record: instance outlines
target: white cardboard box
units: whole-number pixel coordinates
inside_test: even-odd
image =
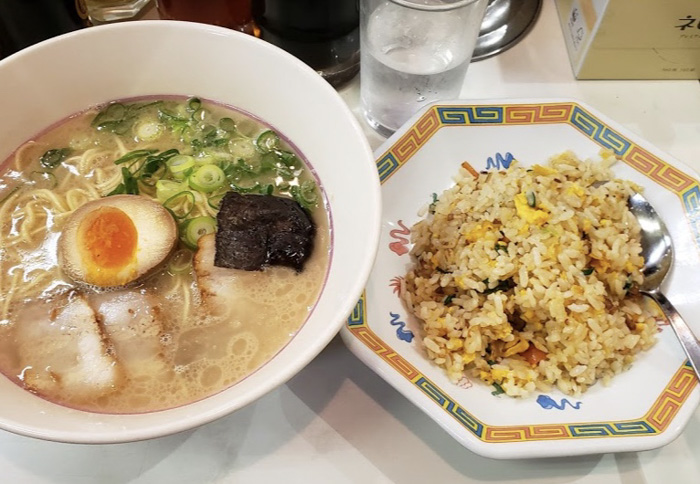
[[[555,0],[569,55],[574,73],[578,79],[696,79],[700,77],[700,0]]]

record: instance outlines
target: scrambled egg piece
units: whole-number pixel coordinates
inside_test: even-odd
[[[579,185],[575,183],[573,183],[566,189],[566,194],[573,195],[574,195],[580,198],[584,196],[585,192],[584,188]]]
[[[465,365],[470,363],[475,360],[476,355],[473,353],[469,353],[465,351],[465,352],[462,353],[462,360]]]
[[[557,172],[555,169],[537,164],[536,164],[532,166],[532,170],[535,174],[547,176],[548,175],[556,174]]]
[[[517,215],[528,223],[540,226],[549,220],[550,214],[544,210],[535,208],[528,205],[527,198],[525,193],[520,193],[514,197]]]
[[[495,230],[495,226],[489,222],[484,222],[476,225],[473,230],[467,231],[463,234],[467,242],[475,242],[485,237],[489,233]]]

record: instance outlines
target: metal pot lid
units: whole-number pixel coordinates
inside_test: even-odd
[[[519,42],[527,34],[534,24],[539,14],[542,4],[542,0],[489,0],[474,52],[472,56],[472,61],[478,61],[501,53]]]

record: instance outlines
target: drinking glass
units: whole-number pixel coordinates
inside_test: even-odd
[[[367,123],[384,136],[389,136],[395,131],[412,115],[423,106],[437,100],[455,98],[459,95],[475,45],[488,0],[361,0],[360,19],[361,45],[361,104]]]
[[[84,3],[88,18],[94,23],[104,23],[131,18],[137,15],[150,0],[77,0]]]

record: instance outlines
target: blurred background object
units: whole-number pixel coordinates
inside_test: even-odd
[[[579,79],[700,79],[700,13],[698,0],[667,0],[662,2],[655,0],[555,0],[566,45],[574,74]]]
[[[95,24],[111,22],[130,19],[138,15],[141,11],[151,0],[75,0],[76,4],[83,3],[85,7],[89,21]]]
[[[358,73],[360,57],[359,24],[358,0],[252,0],[253,17],[260,30],[260,37],[265,40],[286,50],[319,72],[328,82],[337,87],[351,79]]]
[[[254,35],[259,35],[253,20],[251,9],[251,0],[158,0],[158,12],[161,19],[191,21],[216,25]]]
[[[81,18],[78,0],[0,0],[0,58],[5,57],[23,48],[54,36],[75,30],[86,26],[84,11]]]
[[[415,112],[433,101],[454,99],[458,97],[468,69],[487,5],[487,0],[361,0],[361,25],[362,63],[360,93],[363,112],[366,122],[381,135],[387,137],[402,126]]]
[[[533,26],[541,10],[542,0],[490,0],[481,27],[472,59],[474,61],[484,59],[500,53],[516,44],[526,35]]]

